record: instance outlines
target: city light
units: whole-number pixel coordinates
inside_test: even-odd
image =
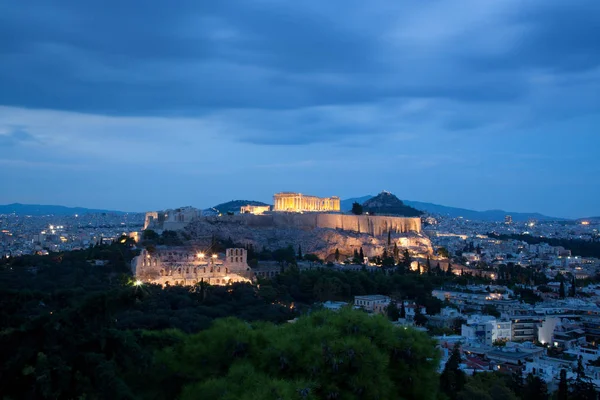
[[[198,256],[196,257],[201,259],[205,257],[204,253],[199,253],[196,255]]]
[[[134,286],[138,286],[138,287],[142,285],[144,283],[140,280],[136,280],[133,284]]]
[[[212,257],[213,259],[217,259],[218,257],[218,255],[217,254],[213,254]]]

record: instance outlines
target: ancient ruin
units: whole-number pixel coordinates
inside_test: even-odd
[[[321,198],[316,196],[304,195],[300,193],[290,192],[282,192],[274,195],[274,211],[285,212],[315,212],[340,211],[340,198],[336,196]]]
[[[231,248],[226,250],[224,259],[219,258],[218,254],[209,254],[189,248],[177,247],[163,247],[151,252],[146,249],[142,250],[140,254],[132,260],[132,269],[135,276],[139,281],[163,285],[175,285],[190,286],[201,282],[205,282],[212,285],[225,285],[237,282],[251,282],[253,275],[247,263],[247,250],[239,248]]]

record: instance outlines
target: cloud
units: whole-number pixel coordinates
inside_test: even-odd
[[[361,104],[401,97],[441,98],[462,101],[515,101],[526,95],[530,89],[523,70],[586,70],[598,64],[600,50],[594,38],[600,35],[594,16],[598,6],[594,0],[586,0],[576,7],[545,2],[488,1],[432,2],[426,4],[375,2],[367,13],[359,2],[306,2],[287,4],[268,1],[241,1],[228,4],[209,4],[185,1],[179,7],[169,7],[165,1],[151,0],[143,9],[110,1],[101,7],[89,4],[58,1],[51,4],[40,0],[32,2],[27,13],[15,5],[5,5],[0,21],[0,33],[5,39],[0,45],[3,62],[0,68],[0,105],[57,109],[117,115],[177,115],[194,116],[213,110],[242,108],[292,109],[335,104]]]
[[[517,179],[505,160],[493,152],[502,149],[514,154],[550,154],[555,161],[521,158],[519,166],[533,182],[570,181],[570,176],[597,170],[597,161],[591,150],[599,145],[595,130],[600,116],[600,27],[596,22],[600,4],[597,0],[581,0],[577,4],[539,0],[464,0],[419,2],[372,0],[367,8],[360,0],[281,2],[270,0],[241,0],[204,2],[181,0],[175,8],[165,0],[147,0],[144,5],[108,0],[101,3],[31,0],[26,9],[12,1],[0,7],[0,147],[12,149],[1,156],[5,166],[59,165],[91,172],[120,167],[160,175],[161,182],[185,182],[193,176],[208,180],[211,173],[236,178],[265,164],[274,168],[251,183],[264,189],[296,179],[302,190],[327,192],[330,182],[339,182],[342,188],[373,184],[364,192],[377,192],[382,181],[428,182],[422,194],[442,180],[482,180],[491,194],[491,176],[504,183]],[[309,168],[316,177],[301,176],[300,169]],[[594,198],[598,187],[592,185],[585,198]],[[348,169],[358,178],[344,180]],[[413,159],[397,159],[397,155],[410,154]]]
[[[0,132],[0,147],[13,147],[18,146],[24,144],[39,143],[38,139],[27,131],[20,128],[14,128],[5,133]]]

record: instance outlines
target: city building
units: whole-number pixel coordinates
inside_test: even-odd
[[[270,206],[267,205],[265,206],[247,205],[240,207],[240,213],[243,214],[248,214],[261,215],[265,213],[270,211]]]
[[[365,295],[363,296],[355,296],[354,305],[356,307],[358,307],[370,312],[374,312],[377,310],[381,309],[382,305],[384,307],[390,303],[391,299],[390,297],[383,295]]]
[[[321,198],[316,196],[304,195],[300,193],[290,192],[282,192],[274,195],[274,211],[283,212],[317,212],[340,211],[340,198],[336,196]]]
[[[485,345],[489,346],[493,345],[495,341],[510,341],[512,338],[511,321],[501,321],[492,316],[482,315],[472,315],[467,321],[467,323],[462,325],[460,334],[469,340],[478,342]]]

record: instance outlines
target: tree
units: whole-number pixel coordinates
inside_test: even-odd
[[[360,247],[359,254],[360,262],[361,264],[364,263],[364,254],[363,249],[364,248]]]
[[[356,202],[355,201],[352,205],[352,207],[351,212],[355,215],[362,215],[363,213],[363,207],[360,203]]]
[[[388,246],[391,246],[391,230],[388,230],[388,234],[387,243]]]
[[[517,400],[519,397],[514,394],[522,392],[513,392],[506,379],[506,377],[501,374],[492,372],[480,373],[475,373],[475,370],[473,376],[467,380],[467,383],[462,391],[458,393],[458,400]]]
[[[397,306],[395,301],[390,301],[390,303],[387,308],[387,315],[391,322],[392,321],[397,321],[400,317],[400,312]]]
[[[336,248],[334,255],[336,261],[339,261],[340,257],[340,253],[338,248]]]
[[[594,385],[589,378],[585,375],[585,368],[583,364],[583,360],[582,356],[579,356],[576,369],[576,377],[575,381],[572,386],[572,393],[574,398],[584,400],[596,400],[597,397]]]
[[[522,393],[525,384],[523,374],[523,368],[520,367],[515,370],[511,376],[511,380],[510,385],[513,392],[518,394]]]
[[[163,380],[175,389],[171,395],[164,394],[161,398],[178,398],[177,391],[181,391],[181,399],[196,399],[202,392],[202,398],[227,399],[390,399],[401,398],[409,400],[437,398],[436,367],[439,360],[434,341],[426,335],[413,329],[398,329],[381,316],[372,317],[362,312],[344,308],[338,312],[320,311],[299,318],[296,323],[278,325],[262,323],[251,324],[232,318],[217,321],[207,330],[185,337],[181,342],[158,353],[157,364],[163,367]]]
[[[525,381],[525,385],[523,391],[522,398],[530,400],[548,400],[549,397],[547,385],[541,378],[530,373],[527,377]]]
[[[412,263],[412,259],[408,250],[409,249],[405,249],[403,252],[403,259],[401,263],[404,270],[408,272],[410,272],[411,265]]]
[[[445,258],[449,258],[449,254],[448,250],[444,247],[439,247],[441,248],[437,249],[437,253],[441,256]]]
[[[397,262],[399,259],[399,249],[396,242],[395,244],[394,242],[393,255],[394,258]]]
[[[304,260],[314,263],[320,263],[323,261],[316,255],[311,253],[304,255]]]
[[[448,265],[446,273],[447,276],[453,276],[453,271],[452,264],[450,263],[448,263]]]
[[[483,306],[482,312],[485,314],[493,316],[499,318],[501,315],[496,306],[492,304],[487,304]]]
[[[272,254],[274,260],[278,262],[282,268],[287,264],[296,264],[296,255],[294,250],[290,244],[288,247],[275,250]]]
[[[415,310],[415,314],[413,318],[415,325],[419,326],[423,326],[428,322],[427,317],[422,314],[421,309],[418,305],[416,305]]]
[[[401,300],[401,306],[399,316],[399,318],[405,319],[406,317],[406,310],[404,300]]]
[[[570,296],[572,297],[576,297],[576,280],[575,276],[573,276],[570,288]]]
[[[384,253],[385,257],[382,258],[382,266],[385,268],[389,267],[393,267],[395,264],[394,258],[392,257],[386,256],[388,255]]]
[[[567,372],[565,369],[561,369],[560,374],[560,378],[558,386],[557,395],[556,399],[559,400],[568,400],[568,393],[569,391],[567,377]]]
[[[436,271],[435,271],[437,276],[441,276],[445,275],[441,268],[440,262],[438,262],[436,266]]]
[[[457,399],[457,395],[465,386],[467,379],[466,375],[460,368],[461,360],[460,347],[460,343],[456,343],[440,377],[440,389],[446,396],[452,400]]]
[[[563,299],[566,297],[565,294],[565,289],[564,282],[561,280],[559,288],[559,297]]]
[[[147,229],[142,232],[142,239],[144,240],[155,241],[159,239],[159,235],[155,231],[150,229]]]
[[[297,258],[300,260],[304,259],[303,258],[302,249],[300,244],[298,247],[298,253]]]

